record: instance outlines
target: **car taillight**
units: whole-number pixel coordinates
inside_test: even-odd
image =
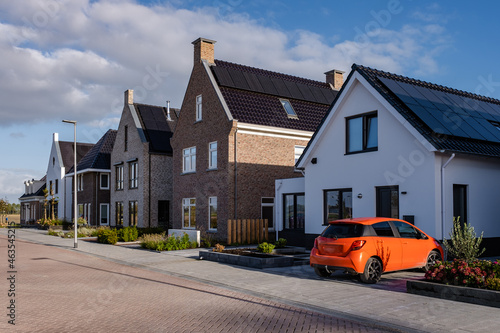
[[[357,240],[353,242],[351,246],[351,250],[358,250],[362,248],[366,242],[365,240]]]

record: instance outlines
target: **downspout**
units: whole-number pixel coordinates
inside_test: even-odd
[[[452,153],[452,154],[446,162],[442,165],[441,170],[441,224],[442,240],[444,240],[445,230],[445,215],[446,211],[445,210],[445,194],[444,190],[445,184],[445,169],[450,162],[454,159],[456,153]]]
[[[275,227],[276,241],[278,241],[279,237],[278,232],[279,234],[278,221],[276,218],[275,223]],[[276,195],[282,186],[283,181],[281,179],[276,189]],[[283,221],[284,217],[282,216],[280,223],[282,228],[283,228]],[[284,210],[281,204],[279,208],[280,208],[283,213],[283,211]],[[281,198],[275,201],[278,202],[283,202],[281,201],[282,195]],[[277,215],[276,213],[275,215]]]
[[[236,221],[237,217],[237,203],[238,199],[237,194],[237,133],[238,129],[236,128],[234,135],[234,174],[235,172],[234,179],[234,218]]]

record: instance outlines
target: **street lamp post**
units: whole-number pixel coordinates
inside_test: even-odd
[[[78,248],[77,233],[77,221],[78,223],[77,216],[77,151],[76,130],[77,121],[67,120],[62,120],[62,122],[67,123],[72,123],[74,126],[74,248]]]

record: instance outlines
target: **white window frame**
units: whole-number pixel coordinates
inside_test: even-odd
[[[122,163],[121,165],[117,165],[115,169],[116,177],[116,190],[123,190],[124,188],[124,174],[123,172],[124,168]]]
[[[83,174],[78,174],[76,175],[77,179],[77,191],[83,191]]]
[[[294,148],[294,167],[305,149],[305,146],[297,145],[295,145]],[[295,168],[294,170],[295,170],[296,172],[301,171]]]
[[[197,96],[196,97],[196,121],[201,121],[202,119],[202,95],[201,94]]]
[[[208,213],[208,226],[210,231],[217,231],[217,228],[212,228],[211,225],[211,213],[212,207],[215,207],[217,222],[218,225],[218,221],[217,202],[217,197],[209,197],[208,200],[208,208],[209,206]]]
[[[110,181],[110,177],[109,173],[100,173],[99,176],[100,189],[103,190],[109,190]],[[103,186],[102,176],[106,176],[107,178],[107,186]]]
[[[182,219],[183,217],[182,228],[185,229],[195,229],[196,227],[196,198],[183,198],[182,203]],[[189,219],[188,217],[189,222],[189,226],[185,226],[185,219],[184,221],[185,213],[185,209],[188,208],[188,213]],[[191,216],[192,211],[191,207],[194,207],[194,216]]]
[[[211,170],[217,169],[217,141],[215,141],[209,143],[209,164],[208,168]]]
[[[110,206],[109,203],[101,203],[100,206],[99,214],[100,218],[99,221],[99,225],[109,225],[109,206]],[[107,212],[106,217],[106,219],[107,223],[102,223],[102,218],[103,214],[102,207],[105,206],[107,207],[106,212]]]
[[[183,173],[187,173],[196,172],[196,147],[191,147],[183,149]]]
[[[137,189],[138,187],[138,174],[139,176],[138,169],[138,162],[136,161],[129,163],[129,188],[132,189]]]

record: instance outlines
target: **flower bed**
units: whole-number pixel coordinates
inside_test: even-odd
[[[497,261],[493,262],[485,260],[478,260],[468,263],[463,260],[455,260],[451,262],[439,262],[426,272],[425,277],[426,280],[438,283],[450,285],[469,287],[494,290],[500,291],[500,263]]]

